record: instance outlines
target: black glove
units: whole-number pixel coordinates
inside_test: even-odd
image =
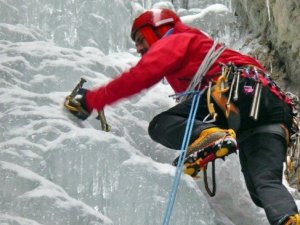
[[[89,111],[86,106],[85,99],[85,97],[87,90],[82,88],[79,90],[75,98],[70,98],[69,96],[67,97],[64,105],[67,110],[73,114],[73,115],[82,120],[86,120],[90,115],[92,111]],[[80,96],[77,97],[77,95],[78,95]]]

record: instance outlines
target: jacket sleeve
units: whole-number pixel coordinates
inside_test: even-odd
[[[184,44],[182,40],[180,45],[176,44],[177,38],[170,38],[162,39],[153,45],[137,64],[128,71],[121,74],[106,85],[87,92],[85,99],[88,109],[102,110],[107,105],[109,105],[123,98],[126,98],[152,86],[157,83],[166,75],[171,74],[180,67],[184,57],[188,43]]]

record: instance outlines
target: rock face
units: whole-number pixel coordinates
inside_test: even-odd
[[[233,4],[235,9],[235,14],[244,31],[254,34],[254,38],[260,40],[259,44],[262,46],[248,53],[255,56],[270,70],[270,62],[272,62],[272,76],[279,80],[283,78],[292,82],[285,81],[286,88],[292,91],[296,94],[300,95],[300,90],[299,86],[300,80],[300,6],[300,0],[233,0]],[[297,157],[288,157],[288,165],[286,171],[285,169],[286,178],[290,186],[300,191],[300,162]],[[294,155],[291,151],[289,154],[298,156],[299,146]]]
[[[300,25],[300,1],[298,0],[241,0],[233,0],[236,15],[238,19],[245,28],[259,37],[269,50],[268,54],[274,57],[273,65],[274,69],[279,70],[284,72],[287,79],[292,81],[295,83],[300,83],[300,31],[299,33]]]

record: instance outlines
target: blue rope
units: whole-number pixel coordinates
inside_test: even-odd
[[[200,97],[202,94],[206,89],[204,89],[200,92],[196,92],[194,93],[191,107],[187,123],[183,140],[182,145],[180,150],[180,154],[173,183],[171,192],[170,193],[168,204],[165,213],[163,225],[168,225],[173,208],[178,188],[180,179],[182,173],[184,160],[186,156],[187,151],[190,140],[192,130],[197,110],[197,109],[199,105]]]

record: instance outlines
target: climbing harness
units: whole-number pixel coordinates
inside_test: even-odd
[[[275,81],[271,79],[270,75],[254,66],[250,65],[242,66],[238,67],[232,63],[226,64],[219,64],[222,68],[222,72],[215,85],[211,89],[211,93],[208,93],[210,96],[224,113],[228,121],[228,125],[235,130],[238,130],[239,126],[239,109],[233,104],[238,100],[240,91],[239,88],[241,88],[244,90],[241,90],[244,94],[253,96],[250,110],[249,115],[254,121],[258,121],[263,86],[268,86],[275,95],[279,98],[285,101],[290,106],[295,105],[291,101],[291,93],[286,93],[281,90],[278,85]],[[251,85],[246,85],[246,84],[242,87],[240,87],[240,81],[245,78],[249,78]],[[213,107],[207,107],[210,109]],[[210,100],[207,101],[210,103]]]
[[[290,106],[292,110],[293,122],[291,130],[289,132],[284,126],[280,124],[264,125],[260,127],[257,127],[253,130],[250,129],[239,134],[238,142],[241,143],[247,136],[251,135],[255,132],[262,132],[275,133],[286,139],[288,144],[286,166],[285,173],[288,183],[300,191],[300,151],[299,147],[300,139],[299,109],[300,109],[299,97],[290,92],[284,92],[268,73],[260,70],[254,66],[249,65],[238,67],[230,63],[226,65],[223,65],[222,74],[215,85],[213,87],[210,95],[214,99],[216,103],[224,112],[228,121],[229,127],[237,130],[239,118],[239,113],[235,110],[235,106],[231,102],[231,98],[233,103],[238,99],[238,90],[240,79],[247,78],[253,81],[252,86],[246,85],[242,86],[244,94],[253,96],[249,116],[255,121],[257,121],[259,117],[259,111],[261,102],[262,90],[264,86],[268,87],[276,96]],[[228,96],[228,100],[225,104],[226,94]]]
[[[180,103],[192,97],[192,103],[179,157],[176,166],[176,172],[165,215],[163,225],[167,225],[172,211],[183,167],[186,157],[190,136],[199,102],[200,97],[207,89],[207,105],[209,113],[203,120],[204,123],[216,122],[217,114],[214,108],[214,103],[216,103],[223,112],[227,119],[229,127],[238,130],[240,125],[240,114],[238,109],[233,103],[239,100],[239,93],[243,92],[244,94],[253,96],[249,115],[255,122],[259,117],[259,112],[263,86],[269,85],[272,90],[272,92],[277,93],[278,97],[289,103],[288,96],[280,90],[278,86],[270,77],[267,73],[258,69],[254,66],[249,65],[249,66],[238,67],[231,63],[226,64],[219,64],[222,68],[222,73],[214,84],[212,80],[207,87],[203,88],[201,85],[204,77],[211,67],[226,48],[223,44],[218,48],[218,43],[214,42],[211,48],[206,55],[187,89],[183,94],[176,94],[171,97],[175,96]],[[216,191],[215,172],[215,158],[211,158],[202,168],[204,177],[205,188],[210,196],[214,196]],[[212,162],[212,189],[209,187],[207,179],[207,166],[209,162]],[[240,87],[240,79],[245,77],[254,80],[254,85]],[[296,133],[299,134],[299,129],[298,125]],[[299,135],[298,134],[297,140],[299,141]],[[211,98],[215,101],[212,103]],[[243,90],[239,90],[239,88],[243,88]],[[292,155],[295,155],[294,150]],[[299,155],[299,150],[298,153],[297,158]]]
[[[252,96],[252,103],[250,108],[249,115],[254,121],[258,120],[263,86],[269,86],[276,95],[290,105],[296,105],[295,103],[300,101],[291,93],[284,93],[279,87],[276,82],[272,80],[269,74],[251,65],[242,66],[240,67],[236,66],[232,63],[220,64],[222,68],[222,72],[216,82],[210,81],[208,87],[206,95],[209,114],[203,120],[204,123],[210,123],[216,121],[217,114],[214,108],[214,104],[217,104],[222,111],[223,111],[228,123],[228,127],[238,130],[240,125],[240,116],[239,109],[235,106],[234,102],[238,101],[239,97],[239,93],[243,92],[244,94]],[[287,139],[291,142],[289,149],[288,165],[287,170],[295,170],[295,168],[300,168],[299,162],[300,152],[297,147],[299,142],[299,125],[295,126],[294,130],[298,130],[289,136],[285,127],[279,124],[258,127],[254,132],[266,131],[270,133],[277,133]],[[213,196],[215,192],[215,159],[212,159],[208,162],[212,162],[212,190],[210,190],[207,181],[207,176],[206,172],[208,161],[203,168],[203,172],[205,187],[209,195]],[[251,86],[247,85],[241,86],[240,83],[243,78],[249,78]],[[253,131],[245,132],[239,137],[239,140],[248,135]],[[203,76],[198,76],[197,81],[202,81]],[[194,83],[193,87],[200,87],[201,84]],[[294,124],[298,124],[298,121],[294,115]],[[299,174],[299,179],[298,186],[300,190],[300,171]],[[198,71],[203,71],[203,69],[199,69]],[[243,90],[239,90],[240,87]]]
[[[83,84],[87,81],[83,78],[81,78],[79,82],[68,96],[67,95],[64,102],[64,106],[67,110],[74,111],[78,111],[83,113],[84,114],[88,114],[85,109],[81,106],[80,102],[76,99],[77,95],[81,95],[83,90]],[[103,131],[109,132],[111,129],[110,125],[107,123],[105,115],[103,110],[102,110],[98,112],[98,116],[95,118],[101,121],[101,127]]]

